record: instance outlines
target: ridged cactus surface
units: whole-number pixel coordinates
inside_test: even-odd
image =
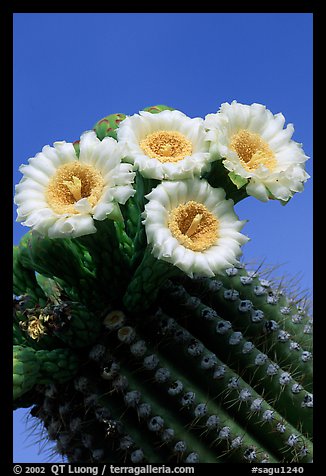
[[[223,155],[218,156],[218,137],[209,120],[190,119],[169,107],[160,105],[147,108],[139,115],[110,114],[73,144],[56,143],[54,148],[43,148],[43,168],[31,164],[21,171],[28,177],[17,187],[16,198],[20,219],[31,229],[14,248],[13,365],[14,408],[31,407],[31,415],[42,422],[58,453],[74,463],[144,464],[231,463],[307,463],[313,460],[312,433],[312,317],[308,300],[296,296],[269,276],[247,268],[239,260],[240,248],[248,239],[239,232],[245,223],[237,219],[233,209],[234,203],[250,196],[278,200],[285,204],[299,188],[290,174],[287,179],[288,194],[267,180],[255,177],[259,159],[265,167],[264,178],[280,158],[252,130],[236,132],[231,143],[241,160],[250,148],[252,157],[245,162],[247,173],[244,178],[230,169]],[[52,215],[45,210],[33,215],[34,194],[25,190],[29,180],[42,181],[52,159],[53,165],[44,193]],[[144,158],[149,149],[153,152],[146,164]],[[156,216],[166,217],[161,224],[156,222]],[[133,150],[132,140],[135,136],[139,143]],[[93,171],[98,166],[102,179]],[[301,186],[306,177],[301,169]],[[187,127],[177,122],[189,120]],[[197,161],[191,169],[193,155]]]

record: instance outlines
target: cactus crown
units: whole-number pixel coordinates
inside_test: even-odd
[[[230,171],[222,155],[216,156],[216,140],[209,122],[196,118],[189,122],[200,139],[196,142],[181,124],[174,132],[172,119],[187,117],[170,107],[159,105],[145,108],[144,121],[152,114],[154,127],[139,131],[139,156],[133,157],[132,149],[119,135],[120,124],[133,124],[133,118],[120,113],[108,115],[96,123],[90,135],[72,144],[56,145],[51,154],[66,154],[65,174],[60,186],[47,176],[47,201],[54,189],[70,195],[69,209],[55,211],[63,216],[56,222],[50,213],[32,210],[21,201],[31,192],[23,187],[36,177],[36,161],[24,169],[30,178],[17,186],[16,201],[21,219],[32,228],[13,249],[14,269],[13,334],[14,408],[32,407],[31,414],[42,422],[50,440],[56,441],[56,451],[72,462],[85,463],[107,462],[118,464],[127,461],[133,463],[245,463],[312,462],[312,317],[306,299],[292,296],[261,273],[249,271],[239,260],[240,248],[248,239],[240,231],[244,224],[235,214],[232,204],[257,192],[255,178]],[[269,144],[254,132],[239,130],[229,145],[239,156],[247,171],[258,170],[262,162],[269,169],[276,168],[277,150],[271,159]],[[77,176],[77,167],[87,168],[87,154],[95,155],[108,185],[99,190],[96,201],[102,205],[95,212],[85,176]],[[172,174],[159,180],[150,162],[160,153]],[[203,167],[194,166],[192,177],[180,167],[173,173],[176,163],[195,160],[198,153]],[[272,182],[268,191],[262,178],[261,194],[285,202]],[[179,157],[176,142],[182,132],[186,138],[186,158]],[[157,134],[161,134],[160,147],[153,152]],[[161,225],[155,221],[156,213],[164,218]],[[164,128],[170,119],[171,134]],[[301,169],[301,183],[307,178]],[[44,151],[43,163],[50,160]]]

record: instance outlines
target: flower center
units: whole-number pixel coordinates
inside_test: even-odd
[[[95,206],[101,196],[104,184],[101,174],[92,166],[75,161],[75,162],[62,165],[51,179],[47,187],[46,196],[49,206],[57,213],[62,214],[66,213],[75,214],[79,213],[75,206],[76,202],[83,198],[87,198],[91,206]]]
[[[268,145],[258,134],[242,129],[232,136],[230,146],[238,155],[243,166],[246,170],[251,171],[256,170],[259,165],[261,164],[268,168],[271,172],[274,169],[277,163],[273,152]]]
[[[155,158],[162,162],[177,162],[183,159],[192,153],[192,145],[191,141],[178,131],[170,131],[160,130],[149,134],[140,142],[140,146],[146,154],[151,158]]]
[[[216,241],[218,237],[218,232],[219,224],[217,219],[203,204],[193,201],[189,201],[185,204],[182,204],[175,208],[170,213],[168,223],[169,228],[172,234],[182,245],[191,250],[200,252],[205,250],[212,246]]]

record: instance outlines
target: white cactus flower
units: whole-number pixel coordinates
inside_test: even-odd
[[[135,192],[132,185],[135,175],[130,164],[120,163],[124,154],[122,145],[117,143],[114,139],[108,137],[100,141],[94,131],[87,131],[80,137],[80,154],[78,159],[73,143],[61,142],[54,142],[53,147],[47,146],[43,147],[42,151],[28,161],[28,165],[21,165],[19,169],[24,176],[16,187],[15,202],[18,206],[17,211],[17,220],[41,234],[50,238],[69,237],[76,237],[97,232],[93,220],[120,219],[121,215],[119,204],[124,204]]]
[[[117,132],[118,141],[125,144],[127,152],[125,160],[131,162],[143,177],[161,180],[179,180],[197,176],[208,169],[211,156],[208,151],[209,143],[206,136],[203,118],[190,118],[178,110],[164,110],[155,114],[145,111],[135,114],[124,119],[119,125]]]
[[[262,201],[267,201],[275,198],[285,204],[294,194],[303,190],[303,184],[309,177],[305,170],[305,163],[308,158],[305,154],[301,145],[291,139],[294,131],[293,125],[289,124],[284,128],[285,119],[282,113],[273,115],[266,107],[260,104],[244,105],[234,101],[230,104],[224,102],[217,113],[205,116],[205,126],[208,132],[208,137],[211,142],[210,151],[215,159],[222,159],[225,168],[230,171],[229,177],[240,187],[245,185],[247,194],[253,196]]]
[[[240,232],[246,221],[239,221],[234,211],[232,200],[225,200],[225,193],[223,189],[212,188],[205,179],[196,178],[182,181],[164,181],[151,191],[146,197],[149,201],[145,206],[143,215],[148,244],[152,246],[152,254],[158,259],[166,261],[177,267],[191,277],[195,274],[205,276],[214,276],[219,273],[223,274],[225,269],[237,263],[237,259],[241,254],[241,246],[249,240]]]

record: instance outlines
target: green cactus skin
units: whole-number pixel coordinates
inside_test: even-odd
[[[68,349],[42,350],[35,350],[30,347],[18,346],[13,346],[13,393],[14,399],[19,398],[36,384],[46,384],[52,382],[62,383],[72,378],[78,367],[78,360],[74,353]]]
[[[72,239],[51,239],[29,232],[20,240],[19,247],[21,252],[20,259],[23,266],[28,269],[51,279],[55,279],[58,283],[72,299],[78,297],[86,302],[90,299],[95,302],[94,296],[89,294],[89,290],[96,289],[96,286],[94,274],[84,265],[84,255],[80,252],[80,248]]]
[[[132,312],[138,312],[142,310],[148,310],[155,299],[160,287],[167,279],[180,274],[179,270],[163,261],[156,260],[151,253],[150,249],[148,247],[144,253],[142,261],[137,268],[127,289],[123,299],[124,306]]]
[[[23,266],[22,261],[21,255],[22,251],[18,246],[13,246],[13,271],[14,269],[13,278],[13,291],[16,295],[20,295],[28,293],[30,300],[34,303],[40,302],[42,304],[46,304],[46,297],[42,289],[38,284],[36,279],[35,272],[30,269]]]
[[[119,113],[115,113],[117,114],[112,114],[107,116],[100,120],[96,123],[93,129],[96,133],[98,138],[102,141],[104,137],[111,137],[117,140],[116,131],[119,124],[122,120],[126,118],[125,114]]]
[[[210,185],[217,188],[220,187],[224,188],[226,195],[226,199],[232,199],[235,204],[240,201],[248,197],[248,195],[242,179],[239,182],[239,178],[227,170],[224,166],[221,160],[216,160],[211,163],[210,169],[204,174],[204,178],[208,181]]]
[[[92,259],[95,272],[97,299],[97,304],[104,304],[118,300],[127,287],[127,281],[130,270],[130,253],[132,252],[131,241],[121,225],[110,219],[102,221],[97,221],[95,225],[97,229],[96,233],[80,237],[76,241],[87,249]]]
[[[32,348],[19,346],[13,346],[13,394],[14,400],[22,395],[29,390],[36,384],[39,372],[40,364],[35,356],[35,352]]]
[[[155,313],[134,314],[110,321],[106,319],[95,344],[84,348],[83,364],[74,379],[63,386],[56,384],[57,392],[50,394],[54,384],[38,386],[34,400],[38,409],[36,414],[44,423],[52,439],[57,440],[57,450],[68,457],[69,461],[82,463],[101,462],[161,463],[214,462],[218,463],[289,462],[308,463],[312,457],[312,445],[308,429],[311,418],[311,395],[293,378],[280,385],[283,369],[276,366],[271,375],[255,379],[258,372],[275,364],[271,359],[262,363],[256,358],[263,355],[258,348],[243,337],[240,347],[230,343],[230,337],[240,331],[216,332],[220,322],[226,322],[215,311],[187,291],[187,284],[169,283],[160,292],[157,302],[159,306]],[[81,406],[80,397],[91,406],[85,411],[85,403]],[[61,417],[66,407],[72,399],[65,418]],[[72,398],[76,391],[81,396]],[[296,401],[301,403],[293,410]],[[260,378],[265,382],[259,387]],[[59,427],[53,436],[53,428]],[[162,311],[162,305],[169,313]]]
[[[173,110],[175,109],[165,105],[155,105],[157,106],[152,106],[145,108],[144,107],[144,111],[146,111],[155,114],[160,112],[164,110]]]
[[[304,298],[293,297],[281,286],[257,272],[253,273],[240,266],[225,270],[225,275],[214,278],[188,278],[175,267],[152,256],[141,221],[147,194],[158,182],[142,178],[137,172],[134,185],[137,193],[122,206],[119,221],[107,220],[96,223],[97,233],[74,239],[50,239],[27,233],[14,250],[14,310],[13,314],[14,408],[31,407],[30,414],[44,425],[49,439],[56,443],[56,452],[72,463],[85,464],[108,463],[122,466],[127,464],[260,463],[311,463],[313,457],[312,434],[312,320],[309,307]],[[99,140],[109,136],[117,140],[116,129],[126,115],[113,113],[93,126]],[[245,188],[233,177],[228,177],[226,194],[236,202],[246,197]],[[218,170],[221,164],[218,160],[206,175],[213,186],[220,186]],[[144,109],[149,112],[156,113],[171,107],[160,105]],[[77,140],[74,145],[77,155],[80,147]]]
[[[311,350],[311,334],[304,331],[310,320],[308,312],[282,294],[263,278],[251,275],[243,268],[230,268],[223,277],[192,279],[180,275],[170,276],[172,270],[152,271],[157,264],[147,249],[143,261],[148,260],[148,276],[144,272],[144,263],[129,272],[129,286],[124,298],[124,312],[114,310],[112,306],[99,312],[89,311],[85,304],[63,300],[64,294],[56,294],[56,300],[41,308],[44,314],[50,315],[68,308],[69,324],[37,341],[28,340],[28,348],[19,339],[19,322],[24,312],[16,311],[16,331],[20,344],[15,347],[14,362],[15,406],[35,405],[31,413],[42,421],[51,439],[57,442],[56,450],[70,461],[86,464],[97,462],[179,464],[202,462],[227,463],[306,463],[312,461],[312,397]],[[297,322],[285,323],[288,316],[297,315],[298,308],[305,323],[297,327]],[[40,349],[42,342],[60,347],[49,350]],[[295,340],[289,332],[295,328]],[[126,301],[126,296],[133,298],[133,303]],[[291,309],[284,313],[285,304]]]
[[[134,269],[135,267],[135,263],[139,264],[139,258],[143,253],[147,245],[144,230],[141,224],[140,219],[141,214],[144,210],[144,206],[146,201],[145,195],[149,193],[159,182],[159,180],[143,178],[138,171],[136,173],[134,184],[136,191],[135,195],[128,200],[125,205],[121,206],[121,210],[123,215],[127,234],[132,241],[133,245],[133,252],[132,259]]]
[[[186,281],[180,284],[178,277],[174,284],[172,279],[161,290],[156,299],[158,311],[133,313],[123,319],[105,320],[92,346],[87,344],[78,348],[80,362],[76,376],[63,384],[56,379],[38,378],[38,386],[31,384],[32,376],[27,384],[19,380],[22,370],[18,367],[16,397],[21,400],[23,393],[36,405],[35,416],[42,420],[49,433],[49,438],[57,440],[57,451],[67,456],[69,461],[82,463],[101,462],[161,463],[214,462],[218,463],[289,462],[307,463],[312,459],[311,426],[312,396],[300,383],[300,372],[295,378],[274,360],[275,355],[271,346],[272,357],[263,353],[256,344],[262,338],[249,332],[250,342],[244,330],[240,343],[229,343],[239,335],[238,327],[228,327],[226,332],[216,332],[227,319],[190,292],[200,284]],[[54,376],[55,366],[52,359],[44,368]],[[62,339],[62,343],[71,348],[74,339]],[[89,403],[90,408],[86,410],[80,399]],[[216,292],[214,280],[210,280],[213,284],[212,298]],[[58,391],[51,394],[54,384]]]
[[[246,330],[246,334],[255,340],[257,347],[264,352],[275,354],[281,363],[283,368],[289,370],[294,369],[295,373],[300,375],[300,383],[310,391],[312,390],[312,360],[310,332],[312,332],[310,318],[305,311],[279,292],[273,290],[267,280],[259,280],[258,277],[251,278],[244,270],[232,267],[229,271],[231,274],[229,279],[223,278],[211,282],[207,280],[200,280],[196,287],[195,280],[190,284],[196,295],[200,295],[205,303],[210,305],[222,315],[236,325],[240,331]],[[213,293],[205,294],[207,286],[214,289]],[[301,333],[297,331],[301,327]],[[235,279],[239,273],[239,278]]]
[[[121,309],[103,305],[102,311],[94,311],[81,302],[71,302],[65,293],[64,276],[71,286],[71,274],[61,275],[63,288],[55,287],[55,298],[40,309],[43,314],[58,317],[54,322],[59,328],[36,341],[23,336],[19,322],[40,308],[15,309],[16,345],[14,353],[14,394],[16,407],[34,404],[32,414],[42,421],[51,439],[57,442],[56,450],[70,461],[86,464],[94,462],[180,464],[200,462],[229,463],[306,463],[312,461],[312,396],[311,349],[311,334],[305,327],[312,322],[308,312],[260,276],[254,276],[243,268],[230,268],[219,278],[190,279],[178,273],[171,276],[171,267],[159,270],[158,263],[148,249],[143,254],[143,261],[134,269],[130,265],[128,277],[129,283]],[[54,281],[47,277],[38,280],[50,296]],[[292,319],[287,323],[288,317],[299,313],[305,325]],[[82,244],[78,249],[80,260],[85,250]],[[60,328],[60,316],[67,324]]]
[[[74,145],[75,152],[78,158],[79,158],[80,152],[80,140],[75,140],[77,141],[73,142],[73,147]]]

